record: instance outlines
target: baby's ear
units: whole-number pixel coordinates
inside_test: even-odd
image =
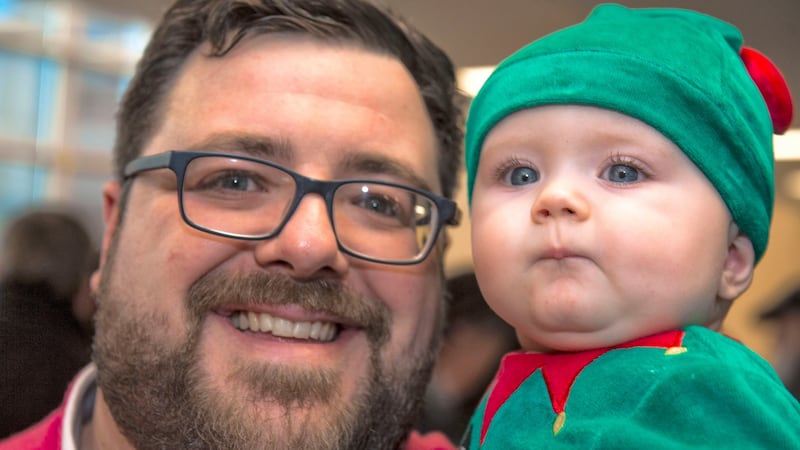
[[[755,252],[750,238],[740,231],[736,224],[732,222],[729,237],[729,243],[728,250],[721,277],[718,292],[718,298],[725,300],[731,301],[738,297],[748,288],[751,283],[754,269],[755,259]]]

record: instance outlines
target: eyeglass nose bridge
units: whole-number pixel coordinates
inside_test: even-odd
[[[308,194],[318,194],[324,200],[330,226],[336,240],[339,248],[343,249],[337,233],[333,218],[333,199],[335,192],[344,182],[338,181],[327,181],[314,179],[292,172],[287,172],[293,177],[296,187],[296,191],[293,200],[287,209],[285,217],[272,233],[266,238],[273,238],[279,235],[286,225],[294,215],[299,205]]]

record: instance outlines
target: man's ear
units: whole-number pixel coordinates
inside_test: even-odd
[[[746,235],[741,232],[736,224],[732,223],[729,234],[729,245],[717,294],[720,299],[732,301],[744,292],[751,284],[754,269],[755,259],[754,249],[751,240]]]
[[[113,236],[116,231],[120,217],[121,186],[119,182],[113,181],[108,181],[103,188],[103,210],[105,226],[101,249],[100,261],[97,269],[92,275],[90,281],[91,291],[96,294],[99,290],[100,278],[107,259],[109,249]]]

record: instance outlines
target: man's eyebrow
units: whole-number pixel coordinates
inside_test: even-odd
[[[230,132],[215,134],[184,149],[189,150],[216,152],[234,152],[287,164],[292,162],[295,156],[292,147],[288,141],[260,135]],[[393,158],[383,155],[365,151],[348,154],[339,165],[339,169],[346,173],[354,173],[368,175],[385,175],[399,178],[411,185],[424,190],[431,190],[430,184],[407,165]]]
[[[356,152],[348,155],[341,164],[341,167],[348,172],[364,173],[368,176],[372,174],[385,175],[401,178],[410,184],[421,189],[430,191],[431,187],[429,183],[408,166],[397,160],[383,155],[373,153],[361,152]]]
[[[197,143],[190,146],[187,150],[200,150],[212,152],[230,152],[243,153],[255,157],[286,162],[290,162],[293,158],[293,153],[290,145],[287,141],[259,135],[236,133],[219,133],[211,136]]]

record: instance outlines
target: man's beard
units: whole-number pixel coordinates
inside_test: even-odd
[[[391,317],[385,305],[347,292],[340,284],[327,281],[297,282],[285,276],[260,272],[248,275],[206,275],[190,289],[186,305],[188,318],[186,338],[172,346],[164,331],[170,326],[168,319],[136,307],[136,298],[127,298],[123,289],[110,283],[114,262],[112,252],[103,275],[96,321],[95,361],[98,367],[98,382],[110,411],[122,433],[137,449],[395,449],[402,443],[416,419],[434,359],[440,328],[438,322],[433,341],[423,352],[391,365],[400,368],[389,371],[381,361],[380,352],[389,339]],[[311,311],[324,311],[364,325],[370,348],[369,369],[353,398],[340,398],[342,374],[331,369],[304,368],[250,361],[240,361],[232,367],[228,379],[219,381],[236,387],[237,397],[214,387],[199,363],[202,358],[199,347],[202,324],[208,313],[224,302],[238,304],[297,304]],[[267,417],[261,409],[265,401],[279,405],[283,413]],[[300,408],[306,409],[302,415],[293,413]]]

